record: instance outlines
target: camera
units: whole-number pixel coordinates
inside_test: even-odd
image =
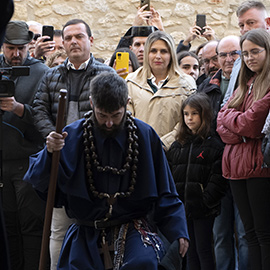
[[[30,72],[30,67],[28,66],[14,66],[12,67],[0,68],[0,97],[9,97],[14,96],[15,90],[15,86],[14,81],[10,80],[7,78],[3,77],[4,75],[19,76],[28,76]]]
[[[1,80],[0,83],[0,97],[9,97],[14,96],[15,89],[15,85],[13,81],[5,80]]]

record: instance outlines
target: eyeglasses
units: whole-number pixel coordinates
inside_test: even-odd
[[[34,34],[33,40],[37,41],[36,40],[42,35],[38,34]]]
[[[210,61],[215,62],[219,61],[218,60],[218,59],[217,55],[215,55],[209,59],[206,58],[202,59],[203,64],[209,65]]]
[[[251,49],[250,52],[244,51],[243,50],[241,54],[243,58],[248,58],[249,56],[258,57],[256,56],[265,50],[266,49],[260,49],[262,50],[258,49]]]
[[[234,58],[240,55],[240,51],[235,50],[227,53],[225,52],[221,52],[217,55],[222,59],[224,59],[228,56],[227,55],[233,58]]]

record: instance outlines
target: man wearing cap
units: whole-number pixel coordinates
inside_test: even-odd
[[[140,65],[142,66],[143,64],[144,45],[148,36],[153,32],[159,30],[164,32],[164,29],[160,14],[151,6],[149,11],[145,10],[147,6],[146,4],[138,9],[137,13],[134,20],[133,26],[129,28],[125,35],[121,39],[117,47],[118,48],[125,47],[129,47],[135,54],[137,58]]]
[[[2,79],[7,79],[13,81],[15,86],[15,92],[10,94],[0,93],[0,107],[2,114],[1,130],[2,138],[0,142],[2,145],[3,199],[3,208],[8,240],[11,269],[17,270],[30,269],[37,270],[38,266],[42,235],[44,216],[45,204],[37,195],[31,186],[22,181],[22,179],[28,167],[28,159],[30,155],[36,153],[42,148],[44,141],[42,136],[37,130],[34,125],[32,110],[31,105],[40,80],[45,72],[48,68],[38,60],[30,57],[28,50],[28,44],[32,39],[34,34],[28,28],[27,24],[22,21],[10,21],[7,26],[3,46],[3,55],[0,55],[0,68],[7,70],[14,66],[29,66],[30,70],[29,76],[23,76],[8,74]]]
[[[125,47],[129,47],[135,54],[137,58],[139,63],[142,67],[143,61],[144,47],[147,37],[153,32],[158,30],[159,29],[154,26],[132,26],[121,39],[117,47],[118,48]]]
[[[1,268],[8,270],[10,270],[10,262],[8,254],[7,238],[3,214],[2,201],[2,192],[1,190],[0,192],[0,251],[1,249],[0,256],[0,262]],[[1,2],[2,6],[1,5],[0,26],[0,48],[2,47],[3,41],[4,39],[6,26],[8,23],[13,14],[14,10],[14,5],[12,0],[5,0]]]
[[[137,58],[139,63],[142,67],[143,64],[144,48],[144,47],[147,37],[153,32],[158,30],[156,27],[152,26],[134,26],[132,27],[131,36],[131,44],[129,47],[135,54]]]

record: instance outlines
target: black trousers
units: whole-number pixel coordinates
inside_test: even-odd
[[[44,218],[46,203],[40,199],[30,184],[27,183],[22,180],[25,173],[28,167],[28,159],[26,160],[15,160],[6,162],[5,160],[3,163],[3,180],[4,184],[3,191],[3,209],[9,248],[9,253],[12,270],[37,270],[38,268],[40,253],[43,229]]]
[[[215,270],[215,260],[213,248],[213,236],[212,231],[215,217],[213,216],[203,218],[199,219],[189,219],[187,220],[189,236],[190,236],[190,241],[189,248],[187,254],[187,264],[188,270]]]
[[[250,178],[252,179],[235,180],[231,180],[230,183],[231,188],[234,199],[238,207],[241,219],[242,219],[245,230],[249,253],[249,264],[250,270],[270,270],[270,178]]]

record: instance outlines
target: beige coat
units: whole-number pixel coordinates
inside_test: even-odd
[[[133,116],[143,121],[152,126],[160,137],[167,149],[169,148],[170,144],[174,142],[177,128],[176,126],[180,118],[180,111],[182,103],[186,98],[196,90],[196,85],[194,79],[190,76],[177,71],[173,77],[171,77],[167,83],[155,93],[153,91],[147,82],[147,77],[146,72],[142,67],[134,72],[129,74],[127,78],[126,78],[129,90],[130,101],[127,108],[132,112]]]

